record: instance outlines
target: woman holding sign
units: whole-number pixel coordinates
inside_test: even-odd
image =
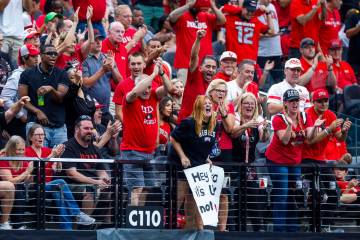
[[[195,167],[207,163],[211,163],[209,156],[215,144],[216,138],[216,114],[213,110],[213,105],[211,101],[207,96],[199,95],[196,99],[191,116],[181,121],[181,122],[172,132],[170,140],[172,144],[169,154],[169,159],[180,162],[184,168]],[[201,218],[196,206],[195,201],[190,191],[184,175],[183,172],[180,177],[183,183],[178,185],[182,188],[178,190],[186,192],[185,205],[186,224],[185,228],[190,228],[203,229],[203,224]],[[192,223],[194,219],[196,223]]]

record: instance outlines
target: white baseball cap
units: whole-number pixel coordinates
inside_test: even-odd
[[[220,61],[222,61],[222,60],[227,58],[234,59],[236,60],[234,61],[237,61],[237,57],[236,53],[235,53],[231,51],[224,51],[220,57]]]
[[[285,65],[285,69],[288,68],[299,68],[303,69],[301,63],[301,61],[299,59],[295,58],[290,58],[290,59],[286,61]]]

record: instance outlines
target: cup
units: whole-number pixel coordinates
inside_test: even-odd
[[[268,179],[266,178],[259,178],[259,187],[260,189],[264,189],[267,188],[268,184]]]

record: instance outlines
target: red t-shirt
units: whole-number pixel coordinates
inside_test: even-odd
[[[163,83],[162,79],[160,75],[158,75],[154,78],[153,83],[153,88],[155,88],[159,87],[163,85]],[[144,69],[143,73],[149,75],[151,75],[152,74],[154,70],[155,64],[150,64]],[[170,80],[170,71],[167,65],[163,64],[162,67],[163,72],[167,75]]]
[[[321,36],[319,40],[320,46],[324,54],[328,54],[328,50],[330,46],[331,41],[339,38],[338,35],[342,25],[339,10],[335,9],[332,11],[328,9],[327,8],[327,13],[325,21],[321,22],[321,24],[319,34]]]
[[[42,147],[41,150],[41,156],[38,156],[34,150],[31,146],[29,146],[25,148],[25,156],[28,157],[39,157],[44,158],[48,157],[51,154],[52,150],[52,149],[46,147]],[[52,179],[53,173],[52,164],[53,166],[54,162],[47,162],[45,168],[45,176],[46,176],[45,180],[46,182],[50,182]]]
[[[78,13],[79,19],[79,20],[83,21],[87,21],[86,20],[87,7],[92,4],[93,10],[92,22],[100,22],[103,18],[105,14],[106,8],[106,0],[72,0],[73,7],[75,10],[79,7],[80,7],[79,14]]]
[[[204,56],[208,55],[212,55],[212,36],[213,30],[216,25],[216,15],[205,12],[198,13],[196,20],[188,11],[179,18],[175,24],[173,24],[173,28],[176,34],[176,50],[174,60],[174,67],[179,69],[180,68],[189,68],[189,66],[191,51],[192,46],[196,38],[196,34],[197,30],[201,29],[205,29],[207,32],[205,36],[200,43],[199,62],[201,62]]]
[[[326,81],[328,77],[328,72],[326,63],[322,62],[319,62],[316,68],[314,73],[313,73],[312,77],[305,87],[307,88],[310,93],[317,89],[325,89],[326,87]],[[304,74],[312,65],[306,61],[302,56],[300,60],[302,65],[303,70],[300,74]]]
[[[226,75],[224,72],[220,71],[218,71],[213,78],[214,79],[221,79],[227,82],[231,81],[231,76]]]
[[[344,181],[340,180],[340,182],[337,178],[337,183],[339,187],[340,188],[342,193],[347,189],[349,183],[348,181]],[[356,186],[354,187],[350,189],[349,188],[348,194],[356,194],[360,192],[360,186]]]
[[[337,64],[332,64],[334,73],[336,77],[337,81],[337,86],[342,89],[346,88],[344,87],[350,85],[357,83],[357,80],[354,72],[352,68],[348,63],[344,61],[340,61],[339,66],[335,65]]]
[[[193,105],[198,95],[204,95],[209,84],[209,83],[205,81],[202,74],[199,69],[198,67],[194,72],[188,72],[187,80],[185,86],[184,90],[182,103],[180,111],[178,117],[178,123],[179,123],[184,119],[190,116],[191,114],[193,109]]]
[[[115,46],[110,42],[109,38],[106,38],[102,43],[102,49],[101,51],[107,55],[108,51],[112,51],[114,53],[115,57],[115,62],[120,73],[124,80],[128,75],[128,56],[127,51],[124,45],[123,44],[119,44]],[[112,90],[116,89],[116,84],[115,84],[112,79],[111,84]]]
[[[0,161],[0,169],[7,169],[11,171],[12,177],[16,177],[20,175],[25,172],[29,164],[29,162],[27,161],[22,161],[22,166],[17,170],[15,169],[11,166],[10,165],[9,161]]]
[[[133,37],[137,30],[135,28],[131,27],[129,27],[129,28],[125,30],[125,32],[123,36],[123,43],[125,47],[127,43],[131,41]],[[140,41],[135,45],[136,46],[132,48],[128,54],[129,55],[136,52],[142,51],[141,41]]]
[[[227,150],[228,150],[233,148],[232,141],[231,137],[225,131],[224,127],[222,126],[220,130],[220,131],[217,132],[217,138],[219,142],[220,149]],[[235,115],[234,105],[232,103],[228,103],[227,108],[228,109],[227,113]],[[217,117],[217,122],[221,124],[222,124],[222,119],[220,114],[218,114]],[[213,106],[215,111],[217,111],[218,106],[214,104]]]
[[[158,100],[156,95],[156,91],[153,89],[150,94],[150,98],[146,100],[137,97],[135,101],[131,103],[128,103],[125,98],[123,102],[123,138],[122,142],[120,146],[121,150],[134,150],[147,153],[153,153],[156,147],[157,138],[159,129],[158,127],[157,114],[157,108]]]
[[[246,91],[244,92],[250,92],[254,94],[258,99],[259,97],[259,91],[258,84],[253,81],[251,81],[246,87],[244,90]]]
[[[290,47],[295,48],[300,48],[300,41],[304,38],[308,37],[313,39],[317,45],[317,43],[319,40],[319,30],[321,23],[318,17],[321,11],[320,7],[318,12],[314,15],[312,19],[308,21],[305,25],[301,25],[295,18],[300,15],[304,15],[311,11],[312,7],[317,5],[317,0],[310,0],[309,5],[306,0],[292,0],[290,4],[290,11],[291,27],[292,29],[290,35],[291,39],[290,40]]]
[[[77,60],[80,64],[79,66],[81,67],[82,66],[81,62],[82,63],[84,59],[83,58],[81,50],[81,46],[79,44],[75,46],[75,52],[71,55],[67,55],[63,53],[59,55],[55,63],[55,66],[61,69],[65,69],[65,68],[67,65],[67,63],[72,61]]]
[[[286,7],[285,8],[281,7],[279,1],[277,0],[275,1],[273,1],[272,4],[273,4],[275,8],[277,13],[279,26],[280,28],[289,27],[290,25],[290,4]]]
[[[336,138],[332,136],[330,138],[325,150],[325,155],[326,159],[331,160],[339,160],[346,152],[347,154],[347,148],[346,143],[345,141],[341,142],[339,142]]]
[[[245,22],[245,21],[241,19],[241,8],[233,5],[229,5],[225,4],[222,10],[226,16],[226,22],[225,26],[226,32],[226,50],[235,52],[237,55],[237,62],[240,63],[244,59],[250,59],[255,61],[257,60],[258,52],[259,45],[260,33],[264,33],[268,31],[268,26],[264,24],[256,17],[252,17],[249,22]]]
[[[303,155],[302,158],[305,159],[312,159],[316,160],[323,161],[327,160],[325,154],[325,150],[330,139],[330,136],[327,136],[321,141],[317,143],[311,145],[305,144],[303,151]],[[336,115],[335,115],[332,111],[328,110],[322,114],[322,119],[326,120],[324,121],[324,127],[327,127],[331,125],[331,123],[337,119]],[[312,122],[315,122],[319,117],[315,111],[314,106],[313,106],[307,109],[306,108],[307,118],[311,119]],[[334,132],[333,133],[340,131],[340,128],[336,128]]]
[[[304,146],[304,137],[297,136],[296,138],[291,138],[288,144],[286,145],[283,144],[277,135],[276,132],[280,130],[286,130],[287,126],[284,120],[280,115],[275,115],[272,121],[272,125],[274,130],[274,135],[267,149],[265,154],[268,159],[275,163],[282,164],[287,164],[296,165],[301,163],[303,146]],[[313,125],[310,118],[309,120],[308,117],[304,125],[303,120],[300,120],[296,128],[292,126],[292,130],[296,133],[298,133],[302,130],[306,131],[306,128],[310,127]]]
[[[164,145],[168,143],[170,135],[171,129],[170,124],[166,122],[164,122],[160,125],[159,132],[159,142],[160,144],[164,144]]]

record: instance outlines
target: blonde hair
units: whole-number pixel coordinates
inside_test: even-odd
[[[129,9],[131,12],[131,8],[127,5],[123,4],[122,5],[118,5],[114,10],[114,14],[116,18],[117,17],[121,15],[123,11],[126,11],[124,10]]]
[[[16,157],[16,149],[18,145],[18,144],[23,143],[25,147],[25,141],[22,137],[15,135],[11,137],[6,144],[5,147],[2,151],[3,152],[4,152],[6,157]],[[15,168],[18,171],[23,165],[23,161],[9,161],[11,167]]]
[[[251,92],[247,92],[243,94],[242,94],[239,99],[237,103],[236,104],[236,108],[241,118],[242,114],[241,109],[241,106],[242,104],[245,99],[250,98],[255,101],[255,107],[254,112],[252,118],[254,120],[256,120],[258,118],[259,114],[258,104],[256,96],[252,93]]]
[[[204,110],[205,112],[204,106],[205,100],[208,99],[211,101],[211,100],[208,96],[202,95],[198,95],[193,106],[193,110],[191,116],[194,118],[195,122],[195,131],[198,136],[201,132],[204,119]],[[214,131],[216,124],[216,114],[217,113],[213,112],[208,125],[208,129],[206,129],[210,132]]]
[[[213,103],[214,101],[211,96],[211,92],[217,88],[218,86],[223,85],[225,86],[226,90],[227,91],[228,89],[226,82],[227,81],[225,81],[221,79],[215,79],[211,81],[206,91],[206,96],[208,96]],[[224,104],[227,105],[227,92],[226,92],[224,99]]]

